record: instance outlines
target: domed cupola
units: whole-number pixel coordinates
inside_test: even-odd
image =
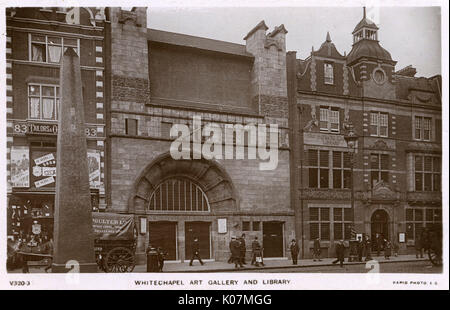
[[[379,29],[375,23],[366,17],[366,12],[364,7],[364,14],[362,19],[357,25],[352,33],[353,35],[353,44],[352,49],[348,55],[347,60],[347,64],[351,66],[361,58],[368,58],[372,60],[380,60],[394,65],[396,62],[392,60],[392,58],[389,52],[380,46],[378,38],[378,29]]]
[[[378,38],[378,27],[373,21],[366,17],[366,11],[364,7],[363,18],[356,26],[352,33],[353,37],[353,44],[352,49],[348,55],[346,61],[347,65],[353,72],[355,79],[363,85],[365,96],[387,98],[394,98],[393,74],[395,70],[396,61],[393,60],[390,53],[380,45]]]

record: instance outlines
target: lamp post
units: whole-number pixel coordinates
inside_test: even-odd
[[[350,123],[348,126],[348,130],[344,137],[347,144],[349,150],[351,170],[350,180],[351,196],[351,203],[352,225],[352,232],[354,229],[354,172],[354,155],[356,148],[356,144],[358,137],[354,131],[354,126]],[[356,260],[357,256],[356,240],[351,236],[349,260],[351,261]]]

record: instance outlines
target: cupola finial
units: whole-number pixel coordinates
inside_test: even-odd
[[[329,31],[328,33],[327,31],[326,42],[331,42],[331,39]]]
[[[365,20],[366,16],[366,8],[364,5],[363,10],[363,17]]]

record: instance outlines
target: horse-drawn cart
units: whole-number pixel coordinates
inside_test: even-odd
[[[92,213],[95,257],[98,265],[101,270],[105,272],[113,272],[117,273],[132,272],[135,266],[135,256],[137,232],[134,220],[133,215],[119,214],[99,212]],[[30,245],[31,242],[19,241],[15,244],[8,245],[8,260],[13,267],[21,266],[24,273],[29,272],[29,262],[35,262],[31,265],[40,266],[46,266],[50,268],[52,260],[52,243],[48,242],[40,245],[36,244]]]
[[[126,272],[132,272],[135,266],[135,257],[137,230],[136,229],[133,216],[129,215],[108,213],[98,213],[93,213],[93,230],[95,238],[95,251],[97,263],[102,271],[120,273]]]

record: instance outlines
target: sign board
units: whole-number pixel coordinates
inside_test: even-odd
[[[11,181],[12,187],[30,187],[29,174],[29,148],[26,146],[13,146],[11,150]]]
[[[101,185],[101,178],[100,180],[101,173],[100,152],[95,150],[87,150],[88,162],[89,176],[90,188],[92,188],[99,189]]]
[[[14,121],[13,126],[13,134],[17,136],[32,135],[57,135],[58,129],[58,124],[53,124],[28,121]],[[86,137],[91,138],[97,137],[97,127],[94,125],[86,125],[85,131]]]
[[[404,243],[405,241],[405,233],[399,233],[398,236],[399,243]]]
[[[227,233],[227,219],[225,218],[220,219],[216,220],[218,221],[218,233]]]
[[[93,227],[93,231],[95,239],[106,240],[132,240],[134,237],[134,224],[133,215],[123,214],[118,214],[102,212],[92,212]]]

